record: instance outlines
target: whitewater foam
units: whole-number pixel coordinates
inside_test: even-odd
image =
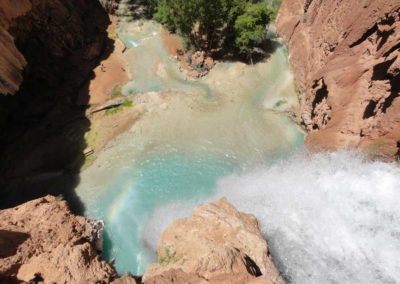
[[[398,166],[377,161],[367,161],[360,154],[348,152],[337,152],[308,155],[297,155],[287,160],[259,166],[245,173],[227,176],[219,181],[214,199],[225,196],[241,211],[252,213],[258,218],[263,232],[270,245],[271,252],[281,271],[289,283],[400,283],[400,208],[398,204],[400,197],[400,170]],[[155,243],[162,229],[175,218],[184,215],[184,205],[175,204],[158,209],[149,224],[156,225],[158,231],[148,231],[146,237],[154,243],[150,246],[155,248]]]

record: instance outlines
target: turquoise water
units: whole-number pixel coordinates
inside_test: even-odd
[[[205,79],[193,80],[180,71],[176,62],[168,54],[160,37],[161,27],[153,22],[122,24],[120,34],[128,49],[124,54],[132,79],[123,89],[126,94],[134,94],[134,106],[143,113],[141,118],[125,133],[120,136],[105,149],[91,166],[81,173],[81,181],[76,191],[86,208],[85,215],[104,220],[105,226],[104,256],[108,259],[114,259],[118,273],[130,272],[139,276],[144,272],[148,264],[156,260],[155,251],[160,232],[169,224],[162,219],[154,221],[154,216],[164,205],[182,201],[188,209],[212,196],[220,180],[225,176],[241,172],[258,164],[284,157],[299,148],[303,142],[303,132],[286,116],[285,111],[296,109],[298,103],[288,66],[286,48],[280,45],[274,54],[265,62],[254,65],[247,65],[240,63],[219,63]]]
[[[164,46],[161,34],[164,32],[161,26],[148,20],[147,22],[129,23],[121,24],[120,27],[119,37],[128,49],[127,56],[128,60],[136,63],[130,66],[129,70],[134,80],[123,86],[123,92],[127,95],[143,92],[171,90],[176,90],[190,92],[203,93],[210,95],[211,91],[208,85],[200,81],[191,81],[179,71],[179,66],[176,64],[171,64],[173,61]]]
[[[102,216],[107,225],[105,244],[104,248],[106,258],[110,259],[116,256],[116,266],[120,272],[130,271],[137,274],[143,273],[149,261],[154,261],[154,252],[147,250],[150,246],[142,236],[145,220],[149,219],[153,211],[160,206],[169,202],[182,201],[191,204],[195,204],[203,200],[211,194],[218,178],[232,172],[236,165],[232,160],[205,153],[188,154],[175,152],[164,152],[147,158],[149,160],[142,161],[128,169],[118,178],[112,186],[112,190],[99,197],[105,203],[97,206],[101,208],[107,208],[107,214]]]

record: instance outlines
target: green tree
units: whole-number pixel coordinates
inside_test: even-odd
[[[188,0],[150,0],[151,5],[155,11],[154,18],[165,25],[169,29],[178,33],[186,39],[187,43],[197,49],[207,50],[205,51],[216,50],[232,42],[242,52],[251,52],[254,47],[260,42],[264,34],[266,26],[273,17],[273,10],[267,7],[267,1],[274,3],[280,0],[277,0]]]
[[[261,42],[265,35],[266,31],[266,25],[270,20],[273,13],[272,10],[263,3],[248,3],[245,10],[243,14],[237,17],[234,25],[235,39],[235,43],[238,48],[243,52],[250,54],[254,48]]]

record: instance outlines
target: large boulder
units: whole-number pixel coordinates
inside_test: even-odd
[[[31,201],[17,207],[0,211],[0,283],[9,283],[13,281],[19,281],[42,280],[46,283],[109,283],[117,276],[114,267],[100,258],[98,250],[101,246],[101,239],[102,227],[101,223],[86,218],[73,215],[70,211],[65,201],[61,201],[52,196],[49,196]]]
[[[195,283],[248,283],[253,280],[257,283],[284,283],[269,254],[267,242],[262,237],[256,218],[252,215],[239,212],[225,199],[196,207],[191,217],[175,221],[162,235],[158,247],[158,263],[151,266],[143,277],[144,283]]]

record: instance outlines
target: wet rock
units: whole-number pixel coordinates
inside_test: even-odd
[[[175,221],[162,235],[158,247],[158,263],[151,266],[143,277],[144,283],[171,283],[172,279],[176,283],[245,283],[263,276],[267,283],[283,283],[283,282],[269,255],[267,243],[262,237],[256,218],[251,215],[238,212],[225,198],[215,202],[195,207],[192,217]]]

